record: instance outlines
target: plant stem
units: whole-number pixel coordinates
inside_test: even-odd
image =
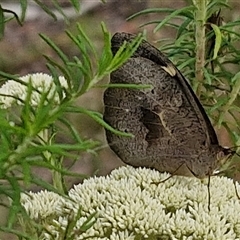
[[[195,34],[196,46],[196,54],[195,73],[196,83],[194,87],[195,90],[196,88],[196,93],[199,97],[202,89],[202,84],[204,80],[204,75],[205,55],[205,44],[206,40],[205,31],[206,16],[207,8],[206,9],[207,4],[207,0],[195,0],[194,3],[197,9],[196,12],[196,30]]]
[[[64,194],[64,188],[62,174],[58,171],[54,169],[52,171],[52,176],[53,186],[60,192]],[[43,154],[49,163],[56,168],[59,169],[61,168],[61,163],[59,159],[55,159],[55,158],[50,152],[46,151],[44,151]],[[43,129],[38,135],[40,143],[46,144],[44,143],[48,141],[49,141],[49,136],[48,129]]]
[[[27,148],[28,148],[31,143],[32,139],[31,137],[25,137],[22,142],[18,145],[17,149],[13,151],[11,155],[9,156],[8,161],[5,162],[1,167],[1,174],[8,171],[9,173],[12,169],[10,168],[14,167],[17,162],[25,152]]]

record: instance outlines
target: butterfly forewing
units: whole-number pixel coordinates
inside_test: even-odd
[[[199,178],[212,174],[218,164],[217,155],[222,149],[219,145],[215,132],[203,108],[186,80],[175,66],[158,50],[145,41],[144,41],[130,59],[126,62],[117,70],[112,73],[110,79],[110,83],[150,84],[153,88],[141,89],[115,88],[108,88],[104,94],[104,101],[105,105],[104,120],[113,127],[124,132],[132,133],[135,137],[129,138],[118,136],[107,130],[106,131],[107,139],[112,150],[126,163],[135,166],[140,166],[151,167],[163,172],[164,171],[175,173],[178,168],[177,174],[187,175],[189,171]],[[135,36],[125,33],[116,33],[112,39],[112,49],[114,55],[124,41],[131,41]]]

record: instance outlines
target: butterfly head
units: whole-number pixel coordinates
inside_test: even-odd
[[[218,151],[217,156],[217,161],[221,164],[219,165],[224,165],[235,153],[236,155],[236,151],[235,151],[230,148],[228,148],[220,147],[220,151]]]
[[[206,151],[202,151],[198,157],[198,161],[193,161],[192,166],[191,165],[190,170],[194,176],[201,179],[206,177],[209,176],[216,175],[216,173],[221,172],[223,171],[223,167],[225,169],[229,168],[226,166],[230,164],[229,158],[230,159],[235,153],[235,151],[234,151],[229,148],[224,148],[218,145],[211,145],[211,147],[206,149],[204,150]]]
[[[214,170],[213,175],[216,175],[220,173],[224,172],[228,169],[230,168],[231,163],[230,159],[231,161],[232,156],[236,154],[236,151],[231,148],[221,147],[217,153],[217,169]]]

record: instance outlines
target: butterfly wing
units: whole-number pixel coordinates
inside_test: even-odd
[[[150,44],[146,41],[143,41],[133,56],[134,57],[140,57],[148,59],[157,64],[174,78],[178,81],[178,83],[181,87],[183,94],[187,97],[188,101],[192,106],[201,124],[200,124],[206,133],[207,137],[207,144],[219,145],[218,140],[216,134],[208,117],[206,113],[198,99],[192,89],[188,82],[178,69],[174,65],[167,57],[156,48]],[[126,41],[128,42],[134,39],[134,35],[126,33],[116,33],[112,39],[112,50],[114,55],[121,45]]]
[[[119,157],[125,162],[134,166],[139,166],[152,167],[162,171],[173,173],[183,164],[197,175],[203,175],[209,172],[209,166],[215,169],[215,159],[216,151],[211,149],[211,146],[219,146],[215,132],[204,110],[188,83],[176,67],[158,50],[145,41],[144,41],[130,59],[117,70],[111,74],[111,83],[120,83],[151,84],[154,88],[141,90],[121,88],[109,88],[105,91],[104,98],[105,107],[104,118],[110,125],[119,130],[131,133],[136,137],[128,138],[118,136],[106,130],[107,138],[110,146]],[[112,49],[114,55],[124,41],[129,41],[135,37],[125,33],[116,33],[112,39]],[[200,165],[204,167],[199,174],[196,165],[195,163],[197,158]]]

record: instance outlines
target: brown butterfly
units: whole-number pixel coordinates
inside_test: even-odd
[[[115,88],[108,88],[104,94],[104,101],[105,107],[104,120],[113,127],[121,131],[134,134],[134,138],[129,138],[117,135],[106,129],[106,134],[108,142],[112,150],[119,156],[121,160],[130,165],[154,168],[162,172],[168,172],[172,174],[185,175],[192,174],[198,178],[202,178],[213,175],[213,172],[222,164],[222,160],[227,159],[235,152],[220,146],[215,132],[202,106],[187,81],[181,73],[165,55],[146,41],[143,41],[133,55],[118,69],[111,74],[110,83],[149,84],[153,87],[145,89]],[[136,36],[126,33],[116,33],[111,40],[113,54],[115,54],[125,41],[130,43]]]

